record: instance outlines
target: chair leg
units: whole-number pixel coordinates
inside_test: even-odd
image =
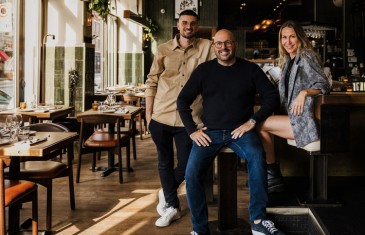
[[[98,154],[98,158],[96,159],[101,160],[101,151],[99,151]]]
[[[53,192],[52,185],[52,178],[51,180],[47,180],[47,197],[46,208],[47,206],[46,213],[46,228],[47,230],[51,230],[52,226],[52,190]]]
[[[122,170],[123,172],[122,165],[123,165],[122,162],[122,152],[120,147],[118,150],[118,161],[119,169],[118,167],[119,171],[119,183],[122,184],[123,182],[123,175]]]
[[[138,117],[139,122],[140,136],[140,140],[143,140],[143,136],[142,125],[142,116],[140,113]]]
[[[35,197],[32,202],[32,235],[38,235],[38,194],[36,193]]]
[[[68,169],[69,170],[68,174],[69,182],[70,203],[70,206],[72,210],[75,210],[75,197],[74,188],[73,171],[73,160],[74,156],[73,151],[74,150],[73,145],[72,145],[67,148],[67,151]]]
[[[83,150],[79,149],[78,163],[77,168],[76,183],[79,183],[80,179],[81,164],[81,160],[82,156],[81,158],[82,153],[80,152]]]
[[[130,162],[130,151],[131,153],[130,148],[130,139],[129,139],[126,149],[126,160],[127,170],[128,172],[132,172],[133,170],[131,169]]]
[[[96,152],[93,152],[92,165],[92,172],[95,172],[96,166]]]

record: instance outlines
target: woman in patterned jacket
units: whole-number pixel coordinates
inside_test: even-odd
[[[275,159],[274,148],[271,134],[295,141],[298,148],[303,148],[307,145],[320,139],[319,126],[314,114],[314,104],[315,96],[322,94],[326,94],[330,92],[330,85],[324,73],[322,65],[319,56],[314,50],[303,29],[297,22],[291,21],[287,21],[281,27],[279,33],[279,65],[282,71],[279,85],[279,89],[281,105],[281,115],[273,115],[266,119],[258,128],[266,154],[268,178],[268,192],[282,191],[285,188],[279,166]]]

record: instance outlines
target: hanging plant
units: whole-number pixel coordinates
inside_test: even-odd
[[[89,10],[92,10],[98,13],[98,14],[106,23],[108,15],[109,14],[111,9],[110,6],[110,0],[91,0],[91,1],[88,6],[89,6]]]
[[[147,27],[143,27],[143,30],[145,35],[144,40],[148,41],[152,39],[153,39],[153,33],[157,32],[159,28],[159,27],[151,18],[147,17],[146,16],[146,20],[149,24],[149,26]]]

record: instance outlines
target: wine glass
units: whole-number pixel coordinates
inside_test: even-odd
[[[12,114],[14,115],[14,119],[16,127],[19,127],[17,128],[21,127],[23,123],[23,119],[22,115],[18,113],[19,114]]]
[[[4,136],[7,132],[6,126],[6,122],[2,121],[0,121],[0,140],[1,144],[4,140],[3,141],[4,137]]]
[[[14,126],[13,117],[13,115],[9,115],[6,117],[5,124],[7,130],[11,130]]]
[[[10,138],[12,141],[16,141],[18,138],[18,136],[20,125],[22,122],[22,118],[20,114],[14,114],[12,115],[8,115],[6,118],[6,124],[7,128],[10,132]]]

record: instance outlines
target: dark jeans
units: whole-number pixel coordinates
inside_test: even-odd
[[[223,146],[227,146],[233,150],[240,158],[246,161],[248,169],[248,180],[250,197],[249,210],[251,222],[257,219],[265,219],[266,215],[266,208],[268,201],[267,188],[266,165],[264,156],[264,152],[261,141],[254,129],[246,133],[240,138],[232,139],[231,130],[208,130],[204,132],[213,140],[208,147],[198,146],[195,142],[193,145],[186,171],[186,187],[188,204],[191,212],[191,218],[194,232],[203,233],[208,232],[208,212],[204,188],[204,181],[207,170],[212,163],[217,153]]]
[[[153,140],[157,148],[158,156],[158,167],[160,178],[166,201],[168,205],[179,209],[179,200],[177,196],[177,190],[179,186],[184,180],[186,167],[192,145],[192,141],[189,136],[184,127],[175,127],[167,125],[151,120],[148,128],[151,134]],[[175,141],[177,161],[176,167],[174,169],[175,163],[173,140]]]

